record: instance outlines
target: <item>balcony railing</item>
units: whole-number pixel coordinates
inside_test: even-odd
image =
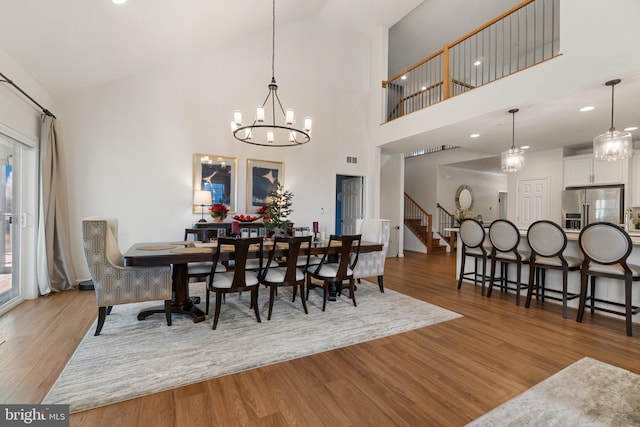
[[[559,0],[527,0],[464,36],[382,83],[382,87],[386,89],[386,112],[384,120],[386,122],[434,104],[558,56],[559,52]]]

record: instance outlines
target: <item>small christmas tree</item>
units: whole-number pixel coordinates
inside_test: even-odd
[[[264,221],[264,224],[267,230],[272,231],[279,229],[285,234],[292,226],[292,222],[288,218],[293,211],[291,208],[293,195],[290,191],[284,189],[282,185],[278,183],[275,189],[273,189],[268,193],[269,201],[266,211],[266,217]]]

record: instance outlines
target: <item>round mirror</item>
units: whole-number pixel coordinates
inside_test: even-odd
[[[457,209],[462,209],[471,210],[473,203],[473,193],[470,187],[466,185],[462,185],[457,189],[455,200]]]

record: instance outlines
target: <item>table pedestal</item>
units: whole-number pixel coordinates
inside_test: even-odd
[[[173,281],[172,285],[173,293],[173,297],[171,307],[171,313],[183,314],[191,316],[195,324],[205,320],[205,313],[195,305],[200,302],[200,297],[190,297],[189,294],[187,271],[187,264],[173,264]],[[139,320],[143,320],[151,314],[164,313],[164,305],[140,311],[137,317]]]

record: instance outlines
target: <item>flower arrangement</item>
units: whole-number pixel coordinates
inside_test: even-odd
[[[229,211],[229,209],[223,204],[219,203],[212,205],[209,209],[209,210],[215,222],[219,222],[224,221]]]
[[[293,211],[291,208],[293,193],[284,189],[284,188],[281,184],[277,184],[276,188],[272,190],[268,193],[268,198],[269,202],[262,213],[261,212],[265,206],[259,212],[263,217],[266,230],[274,232],[277,228],[283,233],[287,233],[287,230],[291,228],[293,224],[288,218]]]

